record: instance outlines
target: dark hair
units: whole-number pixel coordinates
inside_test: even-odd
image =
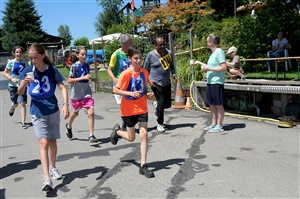
[[[33,50],[31,51],[36,51],[37,53],[42,55],[45,54],[45,50],[43,46],[41,44],[37,43],[32,43],[28,50],[28,51]],[[44,59],[43,57],[43,62],[47,64],[48,65],[54,65],[53,63],[47,55],[45,55]]]
[[[136,45],[132,45],[132,46],[128,48],[128,57],[131,57],[135,54],[142,54],[143,53],[141,49],[137,46]]]
[[[13,55],[17,49],[21,49],[22,53],[24,52],[24,48],[20,46],[15,46],[12,50]]]
[[[74,63],[79,60],[77,56],[76,57],[76,53],[72,53],[70,56],[70,62],[73,63]]]
[[[216,46],[220,44],[220,37],[218,35],[210,34],[208,36],[211,41],[212,41],[215,46],[216,44]]]

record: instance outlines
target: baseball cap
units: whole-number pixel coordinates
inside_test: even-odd
[[[235,47],[233,46],[229,48],[226,54],[230,54],[230,53],[235,51],[236,53],[238,49]]]

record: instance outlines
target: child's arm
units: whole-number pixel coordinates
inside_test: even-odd
[[[91,74],[87,74],[87,75],[77,78],[70,77],[69,76],[68,81],[70,84],[73,83],[78,82],[82,80],[87,80],[92,79],[92,78]]]
[[[134,92],[122,90],[116,87],[114,87],[113,92],[115,94],[121,95],[124,96],[131,96],[135,98],[139,98],[141,95],[140,91],[132,91]]]
[[[60,88],[63,98],[63,103],[64,101],[63,106],[61,112],[62,116],[63,114],[64,119],[67,119],[69,117],[68,98],[68,92],[66,88],[62,82],[58,84],[59,89]]]

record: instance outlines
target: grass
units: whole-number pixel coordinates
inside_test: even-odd
[[[264,71],[262,72],[245,72],[245,75],[246,79],[263,79],[276,80],[276,72],[274,71],[273,70],[270,74],[268,71]],[[278,75],[278,80],[285,80],[294,81],[298,81],[298,71],[296,70],[290,70],[285,72],[285,76],[283,70],[279,70]]]

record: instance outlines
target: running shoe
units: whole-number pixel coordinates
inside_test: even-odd
[[[25,123],[20,122],[22,123],[21,124],[23,128],[23,129],[27,129],[28,127],[29,126]]]
[[[11,107],[10,112],[9,110],[9,115],[12,116],[13,116],[15,109]]]
[[[72,132],[72,128],[69,128],[68,126],[68,122],[65,127],[66,127],[66,133],[67,137],[71,139],[73,136]]]
[[[145,165],[141,166],[140,165],[139,174],[143,175],[148,178],[151,178],[155,177],[154,173],[146,166],[148,165],[143,164]]]
[[[162,124],[157,124],[157,131],[160,132],[165,132],[165,129]]]
[[[49,170],[50,176],[51,176],[53,180],[57,180],[62,179],[62,176],[59,172],[57,168],[50,168]]]
[[[118,142],[119,136],[117,135],[117,131],[120,130],[120,127],[117,123],[113,128],[110,138],[110,142],[114,145],[116,145]]]
[[[43,183],[42,190],[43,191],[44,191],[48,192],[53,190],[53,189],[52,185],[53,187],[52,182],[50,179],[45,179]]]
[[[92,143],[94,142],[98,142],[98,139],[93,135],[92,135],[88,137],[88,141]]]

